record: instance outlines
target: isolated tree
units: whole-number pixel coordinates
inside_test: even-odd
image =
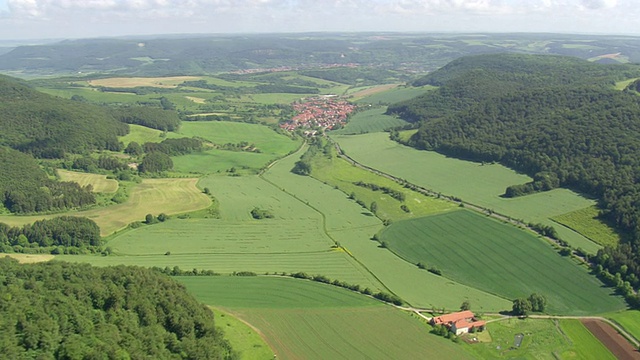
[[[515,315],[525,315],[533,309],[529,300],[525,298],[519,298],[513,301],[512,313]]]
[[[151,214],[147,214],[145,217],[145,223],[147,224],[151,224],[155,222],[155,219],[153,215]]]
[[[530,302],[531,306],[531,310],[534,312],[543,312],[546,306],[547,302],[546,298],[542,295],[536,294],[538,293],[534,293],[529,296],[528,301]]]
[[[465,311],[470,310],[471,306],[470,307],[470,302],[468,300],[464,300],[460,307],[461,312],[462,311]]]

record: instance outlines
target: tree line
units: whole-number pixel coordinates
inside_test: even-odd
[[[0,222],[0,252],[8,253],[12,252],[23,253],[51,253],[55,254],[93,252],[100,252],[102,244],[99,226],[92,220],[84,217],[63,216],[50,219],[39,220],[31,224],[26,224],[21,227],[17,226],[12,227]]]

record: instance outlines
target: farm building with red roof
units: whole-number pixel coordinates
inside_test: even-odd
[[[472,311],[461,311],[463,312],[452,313],[431,318],[431,325],[444,325],[457,335],[459,335],[470,332],[473,329],[482,331],[486,325],[485,321],[477,320]]]

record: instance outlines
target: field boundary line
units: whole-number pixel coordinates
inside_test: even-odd
[[[399,296],[389,289],[385,283],[366,266],[349,251],[341,246],[337,240],[331,235],[327,228],[326,215],[318,209],[312,205],[305,201],[297,197],[296,195],[289,192],[272,181],[267,179],[263,176],[265,172],[263,172],[258,175],[259,178],[273,186],[279,190],[292,197],[315,211],[320,214],[322,218],[323,228],[324,233],[330,238],[334,245],[338,246],[343,249],[346,254],[351,258],[359,265],[377,281],[381,284],[386,291],[394,295]],[[301,146],[297,151],[287,156],[293,156],[301,151],[303,147]],[[320,183],[321,182],[311,176],[310,178]],[[304,144],[306,145],[306,141]]]

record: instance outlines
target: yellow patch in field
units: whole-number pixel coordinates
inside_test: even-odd
[[[19,263],[23,264],[32,263],[44,262],[52,260],[54,257],[54,255],[46,254],[15,254],[0,254],[0,257],[7,256],[16,259]]]
[[[204,104],[206,101],[207,100],[203,98],[188,96],[186,96],[184,97],[191,101],[198,104]]]
[[[93,192],[100,193],[115,193],[118,189],[118,182],[113,179],[107,179],[106,175],[102,175],[87,173],[82,173],[63,170],[58,170],[58,174],[62,181],[76,182],[83,187],[91,184],[93,188]]]
[[[171,178],[169,179],[146,179],[132,189],[128,200],[124,203],[85,211],[46,215],[24,216],[0,216],[0,222],[15,226],[31,223],[41,219],[45,219],[61,216],[80,216],[89,218],[95,221],[101,230],[101,235],[105,236],[123,228],[136,221],[144,221],[146,214],[156,215],[163,213],[169,215],[193,211],[206,208],[211,205],[211,200],[196,187],[199,178],[183,178],[177,179]]]
[[[164,77],[146,78],[138,77],[126,78],[122,77],[101,79],[92,80],[88,81],[89,85],[94,86],[98,86],[120,88],[147,87],[170,88],[175,88],[179,84],[185,81],[197,80],[201,77],[191,76],[175,76],[173,77]]]

